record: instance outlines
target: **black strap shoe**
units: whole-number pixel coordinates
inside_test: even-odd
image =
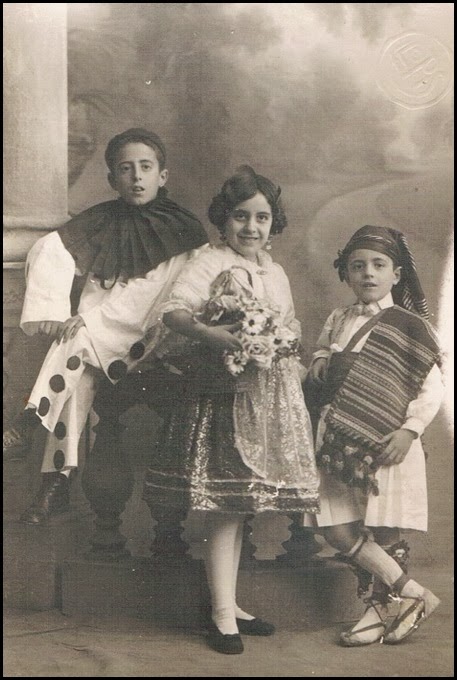
[[[207,641],[209,646],[214,650],[220,653],[227,654],[240,654],[244,651],[244,647],[241,638],[239,634],[222,634],[213,622],[207,627],[209,631]]]
[[[266,622],[259,618],[255,618],[250,620],[241,619],[237,618],[236,622],[240,633],[248,635],[263,636],[268,636],[272,635],[275,631],[275,627],[273,624]]]
[[[67,476],[59,472],[53,472],[51,473],[44,473],[41,486],[31,505],[25,511],[21,516],[19,521],[28,524],[38,525],[46,522],[50,516],[62,513],[68,511],[70,507],[70,482]]]

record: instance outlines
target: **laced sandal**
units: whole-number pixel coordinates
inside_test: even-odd
[[[340,645],[347,647],[356,647],[368,645],[377,642],[382,642],[386,628],[386,621],[383,617],[378,608],[384,606],[380,602],[369,599],[363,601],[368,604],[364,614],[364,617],[371,608],[375,611],[379,619],[377,622],[360,628],[355,629],[359,622],[352,628],[348,631],[345,631],[340,634]],[[363,639],[357,638],[358,635],[365,633],[369,631],[373,631],[373,635]]]
[[[398,614],[389,627],[384,637],[384,643],[389,644],[398,644],[411,635],[414,631],[418,629],[419,625],[424,622],[439,605],[440,601],[430,590],[426,589],[420,597],[414,597],[400,596],[392,599],[400,602],[400,608]]]

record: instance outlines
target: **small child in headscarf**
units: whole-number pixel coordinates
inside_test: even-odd
[[[82,212],[60,228],[38,240],[29,253],[26,266],[27,286],[20,326],[28,335],[43,334],[57,340],[50,348],[32,392],[25,412],[3,436],[4,454],[13,449],[30,447],[33,427],[40,421],[49,431],[42,468],[42,485],[32,504],[21,517],[22,522],[41,524],[52,514],[69,509],[69,474],[78,464],[78,442],[103,374],[112,381],[120,380],[147,352],[154,340],[147,332],[154,323],[155,307],[166,294],[191,252],[207,243],[207,236],[199,220],[190,212],[167,198],[165,184],[168,178],[165,145],[156,133],[140,128],[131,128],[109,140],[105,153],[109,184],[120,195],[117,199],[98,204]],[[132,401],[132,395],[125,392],[124,402]],[[79,288],[79,300],[75,300],[74,293]]]
[[[316,458],[321,471],[321,513],[311,520],[321,528],[327,541],[355,566],[359,577],[359,594],[367,590],[374,576],[372,592],[365,614],[350,630],[341,634],[341,643],[346,646],[362,646],[378,641],[395,644],[409,636],[437,607],[439,600],[432,592],[406,576],[406,564],[409,553],[408,543],[400,540],[400,529],[427,531],[427,499],[425,457],[420,438],[424,430],[436,415],[443,395],[438,346],[434,332],[427,320],[427,305],[419,282],[413,257],[403,234],[393,229],[365,225],[353,235],[334,264],[342,281],[346,281],[357,297],[354,305],[334,310],[324,325],[305,384],[312,387],[307,402],[309,408],[318,407],[319,415],[316,437]],[[400,603],[398,613],[392,624],[387,628],[388,604],[396,596]]]

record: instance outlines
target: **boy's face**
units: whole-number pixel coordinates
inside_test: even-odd
[[[377,302],[386,296],[391,290],[393,286],[400,280],[401,268],[395,267],[392,259],[388,256],[382,253],[367,249],[357,249],[349,255],[347,264],[346,281],[356,295],[358,300],[366,304],[373,302]]]
[[[160,170],[155,150],[146,144],[139,142],[130,142],[123,146],[119,151],[116,158],[114,172],[109,172],[108,179],[111,187],[116,190],[125,201],[132,205],[143,205],[156,198],[159,188],[165,185],[168,178],[168,173],[166,169]]]

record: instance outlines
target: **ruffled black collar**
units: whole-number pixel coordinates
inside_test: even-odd
[[[166,197],[160,196],[142,206],[133,206],[120,199],[100,203],[74,217],[62,227],[58,231],[64,245],[74,258],[78,271],[83,275],[90,272],[102,282],[102,286],[120,278],[126,280],[138,276],[142,276],[169,258],[200,246],[208,241],[206,233],[197,217]]]

